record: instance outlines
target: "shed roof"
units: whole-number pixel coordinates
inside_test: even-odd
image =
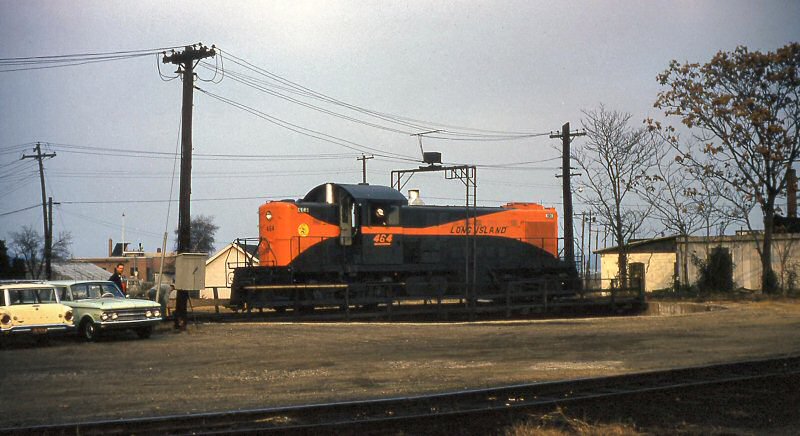
[[[655,252],[660,252],[664,253],[675,252],[676,248],[676,241],[679,236],[677,235],[663,237],[638,240],[630,242],[626,245],[628,253]],[[614,246],[594,251],[598,254],[608,254],[617,253],[621,250],[619,246]]]
[[[106,280],[110,277],[111,273],[92,263],[79,261],[60,261],[52,263],[52,268],[54,273],[53,276],[60,279],[73,280]]]

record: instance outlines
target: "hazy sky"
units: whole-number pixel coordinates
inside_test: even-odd
[[[706,62],[718,51],[743,46],[768,52],[800,38],[800,2],[794,1],[393,1],[22,1],[0,0],[0,59],[152,49],[203,42],[223,49],[215,62],[229,73],[219,82],[197,82],[204,90],[261,113],[260,117],[197,91],[194,98],[194,169],[192,214],[211,215],[219,226],[217,248],[237,237],[257,236],[257,206],[268,199],[301,197],[314,186],[329,181],[356,183],[361,181],[360,151],[379,155],[367,162],[369,183],[390,185],[390,170],[416,167],[417,163],[380,156],[420,157],[414,129],[306,98],[303,102],[399,131],[380,129],[326,114],[274,96],[275,92],[298,99],[282,85],[236,63],[236,59],[340,101],[379,112],[423,120],[415,124],[437,128],[434,123],[482,130],[541,133],[558,130],[565,121],[580,128],[581,112],[605,104],[608,108],[631,113],[635,122],[662,115],[652,107],[659,88],[654,78],[673,60]],[[172,179],[180,126],[181,82],[161,80],[155,54],[126,60],[38,70],[0,72],[0,239],[28,224],[42,233],[41,207],[15,212],[42,202],[36,161],[19,159],[39,141],[58,156],[45,161],[47,192],[55,200],[54,230],[72,232],[75,257],[105,256],[108,238],[125,238],[155,252],[165,230],[170,233],[168,249],[172,249],[177,217],[178,178]],[[558,172],[559,141],[543,136],[501,141],[424,140],[425,151],[442,151],[445,162],[490,165],[529,162],[524,169],[479,167],[478,204],[496,206],[509,201],[535,201],[562,208]],[[406,188],[419,188],[428,204],[463,204],[463,185],[434,174],[416,176]],[[264,120],[267,116],[337,138],[337,144],[303,135]],[[260,81],[261,91],[234,80],[239,73]],[[197,67],[199,79],[213,79],[213,68]],[[173,76],[174,66],[161,66],[161,73]]]

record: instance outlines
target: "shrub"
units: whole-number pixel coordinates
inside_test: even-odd
[[[733,290],[733,263],[730,255],[727,249],[718,246],[712,249],[707,259],[703,260],[693,256],[693,262],[699,269],[699,274],[697,284],[698,289],[704,292],[729,292]]]

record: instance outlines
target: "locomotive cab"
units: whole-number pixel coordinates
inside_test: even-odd
[[[401,209],[409,202],[400,192],[388,187],[362,184],[340,184],[328,183],[314,188],[297,204],[314,203],[323,203],[337,209],[338,242],[343,251],[343,257],[349,261],[355,261],[360,265],[394,264],[402,262],[401,225]]]

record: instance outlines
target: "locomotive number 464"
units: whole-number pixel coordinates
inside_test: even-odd
[[[387,246],[391,245],[393,237],[393,234],[376,234],[373,239],[374,245],[377,246]]]

